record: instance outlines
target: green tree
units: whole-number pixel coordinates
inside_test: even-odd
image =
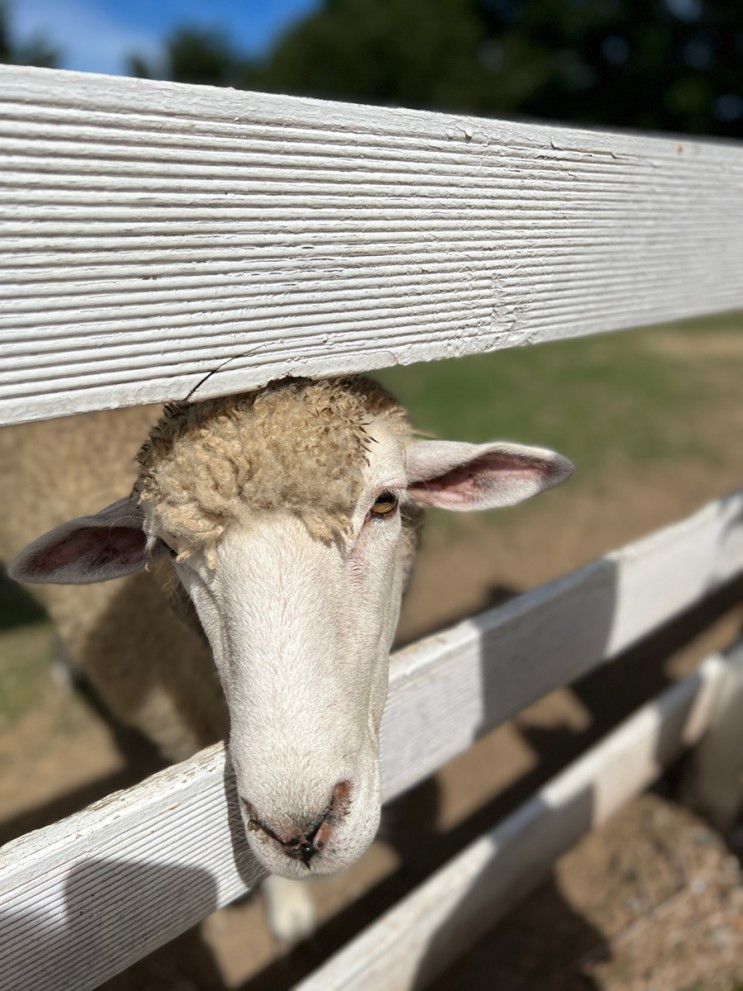
[[[267,89],[405,105],[472,108],[477,105],[485,74],[476,56],[486,37],[486,28],[471,0],[327,0],[322,9],[297,24],[279,43],[262,68],[258,81]],[[522,94],[511,91],[503,96],[504,105],[518,102]]]
[[[743,5],[722,0],[554,0],[507,4],[511,9],[518,8],[518,17],[506,27],[499,0],[483,0],[482,7],[493,33],[517,32],[534,46],[549,53],[552,70],[544,85],[521,107],[528,115],[607,126],[613,125],[686,132],[743,135]]]
[[[60,53],[42,34],[36,34],[23,41],[18,40],[14,35],[11,25],[11,13],[9,5],[5,0],[0,0],[0,63],[37,66],[44,67],[54,67],[59,64]]]
[[[162,75],[174,79],[369,102],[508,116],[525,116],[566,122],[743,137],[743,4],[727,0],[325,0],[319,10],[296,23],[259,64],[244,58],[225,35],[185,28],[168,39],[164,63],[158,69],[133,59],[134,74]]]
[[[179,82],[240,87],[244,88],[250,86],[254,76],[254,65],[238,52],[225,33],[216,29],[205,29],[185,26],[173,32],[165,42],[162,64],[150,62],[135,54],[129,57],[128,66],[131,75],[148,78],[163,77]]]

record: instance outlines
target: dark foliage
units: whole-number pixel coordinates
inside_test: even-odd
[[[278,44],[258,73],[259,86],[271,90],[498,115],[525,116],[598,125],[743,136],[743,4],[720,0],[327,0],[319,12],[298,23]]]
[[[59,63],[60,53],[43,35],[37,34],[22,41],[16,38],[12,29],[9,5],[4,0],[0,0],[0,63],[8,63],[22,65],[31,65],[43,67],[54,67]]]
[[[254,77],[254,68],[251,62],[239,53],[226,33],[216,29],[206,29],[190,27],[181,27],[166,40],[163,62],[150,62],[136,54],[129,57],[128,71],[131,75],[150,78],[165,78],[184,83],[219,85],[246,88],[252,85]]]

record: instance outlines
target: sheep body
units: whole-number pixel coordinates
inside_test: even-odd
[[[225,734],[226,710],[209,653],[199,636],[173,613],[154,575],[144,573],[108,582],[81,586],[37,585],[27,588],[47,609],[71,663],[83,671],[112,713],[123,723],[137,729],[155,742],[168,760],[180,760]],[[30,540],[64,521],[112,502],[131,489],[137,477],[133,456],[157,416],[157,407],[90,413],[71,418],[4,428],[0,433],[0,557],[7,562]]]

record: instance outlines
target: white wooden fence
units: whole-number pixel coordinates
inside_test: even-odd
[[[338,373],[480,352],[743,306],[743,150],[738,146],[520,124],[32,69],[0,67],[0,423],[243,389],[280,375]],[[248,889],[254,872],[242,838],[230,828],[231,785],[223,749],[219,745],[56,824],[9,843],[0,852],[0,989],[91,989]],[[382,733],[384,796],[397,796],[543,694],[595,668],[743,571],[743,492],[541,588],[396,654]],[[682,747],[716,734],[719,688],[741,664],[712,656],[695,675],[648,705],[408,897],[303,984],[303,989],[420,987],[464,950],[561,851],[655,777]]]

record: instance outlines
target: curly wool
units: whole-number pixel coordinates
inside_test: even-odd
[[[346,536],[360,490],[365,455],[371,441],[367,428],[379,416],[402,439],[411,433],[407,412],[378,384],[360,377],[321,380],[285,379],[253,392],[196,403],[169,405],[138,454],[139,474],[134,490],[148,517],[148,529],[166,533],[180,560],[202,550],[212,560],[216,542],[232,523],[246,520],[251,512],[284,509],[298,515],[315,538],[328,542]]]

